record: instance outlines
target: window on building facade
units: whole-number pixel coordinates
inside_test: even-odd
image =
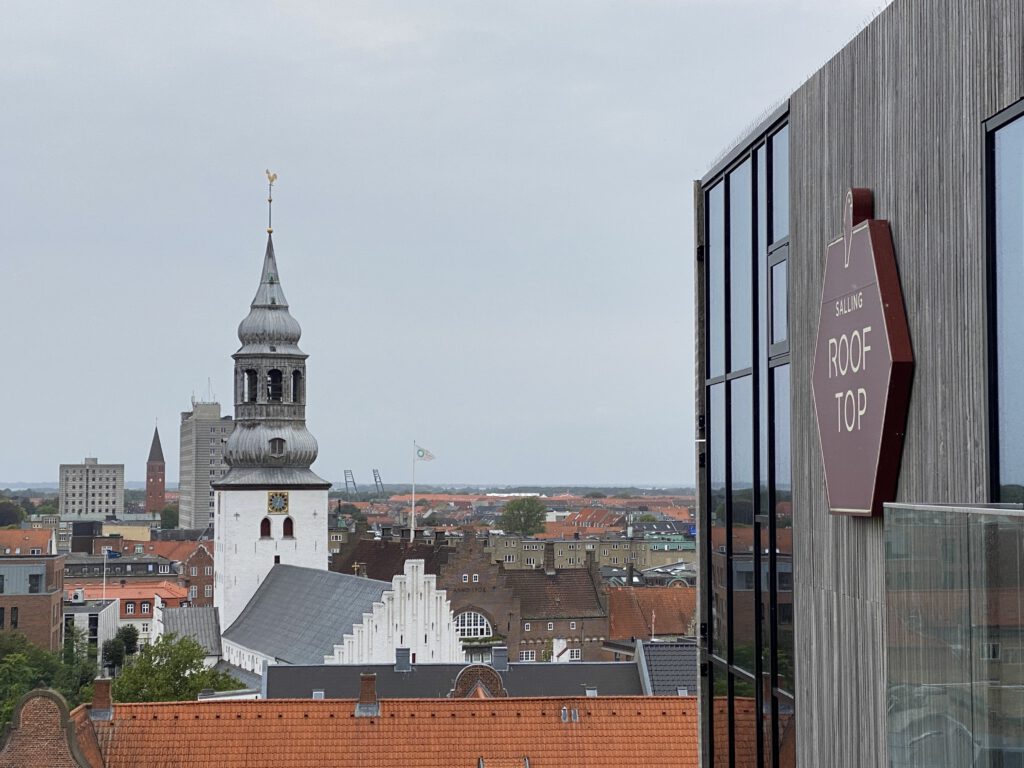
[[[19,607],[11,607],[10,612],[10,623],[11,629],[17,629],[19,625]]]
[[[465,611],[455,617],[455,626],[457,634],[462,638],[492,637],[494,633],[491,624],[484,615],[474,611]]]
[[[532,650],[525,650],[519,652],[519,662],[536,662],[536,651]]]
[[[504,555],[504,562],[509,563],[514,563],[516,560],[516,555],[513,553]]]
[[[706,334],[702,341],[703,381],[701,413],[704,444],[701,510],[704,547],[701,584],[709,614],[702,655],[710,662],[708,691],[717,699],[751,699],[763,717],[754,721],[732,719],[735,707],[710,707],[711,719],[724,718],[725,723],[709,723],[711,764],[731,764],[731,743],[758,744],[758,764],[779,765],[780,732],[794,711],[792,676],[792,620],[784,625],[779,615],[792,608],[789,416],[788,273],[789,232],[788,129],[780,122],[755,138],[703,184],[703,306]],[[780,595],[780,574],[785,571],[791,591]]]
[[[525,622],[523,626],[524,630],[524,632],[530,632],[531,630],[531,623],[529,622]]]
[[[213,585],[204,585],[204,597],[209,598],[213,597]]]
[[[547,625],[547,630],[549,631],[553,631],[554,629],[554,623],[552,622],[548,622]]]
[[[135,602],[126,602],[125,607],[125,613],[128,615],[133,615],[135,612]]]
[[[994,369],[990,375],[993,385],[990,400],[992,409],[993,499],[1002,502],[1024,502],[1024,408],[1024,401],[1017,395],[1024,375],[1024,322],[1019,309],[1021,296],[1024,292],[1024,108],[1019,104],[988,121],[988,161],[990,228],[989,243],[994,252],[990,257],[992,284],[990,299],[993,306],[995,338],[990,346],[994,359]]]
[[[150,602],[146,601],[141,602],[141,614],[149,614],[151,606]]]
[[[188,592],[189,598],[193,600],[197,598],[198,594],[198,585],[191,585]]]
[[[266,517],[261,520],[260,527],[260,538],[271,538],[271,524],[270,519]]]
[[[198,575],[198,567],[193,565],[190,569],[190,575],[194,577]]]
[[[283,381],[282,372],[277,369],[270,369],[267,374],[267,399],[271,402],[281,402],[283,395]]]
[[[284,538],[294,538],[294,520],[289,516],[284,519],[283,528],[283,534]]]
[[[569,626],[570,630],[575,630],[576,628],[576,622],[574,621],[570,621]]]
[[[42,578],[40,574],[29,574],[29,587],[28,589],[29,593],[39,593],[41,590],[41,580]]]
[[[211,566],[205,566],[204,569],[204,575],[208,576],[212,576],[213,574],[213,567]]]
[[[472,576],[472,582],[475,583],[479,583],[479,574],[475,573]]]
[[[465,583],[469,583],[469,574],[462,574],[462,582]]]
[[[573,648],[569,650],[569,655],[570,661],[578,661],[582,660],[582,649],[578,648]]]

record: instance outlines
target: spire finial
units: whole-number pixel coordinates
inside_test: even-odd
[[[276,173],[272,173],[269,169],[265,170],[268,181],[268,225],[267,230],[268,234],[272,234],[273,231],[272,226],[272,188],[278,177]]]

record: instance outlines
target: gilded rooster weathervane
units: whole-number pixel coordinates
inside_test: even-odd
[[[268,181],[268,225],[267,230],[268,234],[272,234],[272,188],[278,177],[278,175],[266,169],[265,171]]]

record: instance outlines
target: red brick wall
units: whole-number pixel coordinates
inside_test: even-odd
[[[161,462],[147,462],[147,471],[145,513],[159,513],[166,506],[165,491],[165,464]]]
[[[75,758],[68,743],[67,721],[68,717],[66,706],[56,693],[34,691],[26,697],[15,712],[13,726],[8,740],[0,752],[0,768],[80,768],[81,764]]]

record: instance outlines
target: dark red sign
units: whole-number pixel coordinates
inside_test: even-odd
[[[843,234],[828,245],[812,374],[812,385],[830,509],[831,513],[862,516],[881,515],[884,502],[895,500],[913,371],[913,353],[888,221],[872,219],[873,207],[871,190],[852,188],[846,197]]]

